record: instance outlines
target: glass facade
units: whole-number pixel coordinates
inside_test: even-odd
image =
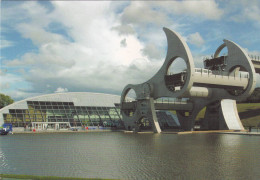
[[[67,102],[45,101],[26,101],[28,109],[9,109],[9,113],[3,113],[4,123],[12,123],[13,127],[24,127],[31,124],[33,122],[69,122],[71,127],[80,126],[95,126],[116,127],[122,127],[122,118],[120,112],[119,105],[115,105],[114,107],[90,106],[75,106],[73,102]]]

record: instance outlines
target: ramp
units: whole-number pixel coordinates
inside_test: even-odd
[[[223,100],[221,100],[221,109],[223,121],[225,122],[228,129],[231,130],[244,130],[244,128],[239,117],[237,110],[236,102],[235,100],[225,99]]]

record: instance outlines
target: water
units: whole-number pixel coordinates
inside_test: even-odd
[[[96,133],[60,133],[38,134],[17,134],[5,136],[0,136],[0,173],[11,174],[22,174],[48,176],[82,177],[93,178],[132,179],[220,179],[260,179],[260,136],[233,135],[223,134],[187,134],[183,135],[169,134],[127,134],[120,132],[104,132]]]

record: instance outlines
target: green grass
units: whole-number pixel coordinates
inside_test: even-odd
[[[196,118],[196,120],[198,120],[202,118],[204,118],[204,116],[206,111],[206,107],[204,107],[198,114]]]
[[[67,177],[63,177],[47,176],[39,176],[27,175],[23,175],[7,174],[0,174],[0,177],[3,179],[7,178],[14,179],[18,179],[20,180],[25,179],[29,180],[27,179],[34,180],[101,180],[103,179],[97,178],[81,178]]]
[[[243,125],[246,126],[252,126],[256,127],[260,125],[260,103],[249,103],[247,104],[237,104],[237,106],[239,114],[241,120]]]
[[[245,104],[237,104],[237,108],[238,110],[239,116],[243,125],[246,126],[251,126],[258,127],[256,126],[260,125],[260,103],[249,103]],[[199,113],[196,118],[196,120],[199,120],[200,118],[204,118],[205,113],[206,109],[207,108],[203,108]]]

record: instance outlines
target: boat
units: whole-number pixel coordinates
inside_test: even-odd
[[[9,132],[3,129],[0,129],[0,135],[7,135]]]
[[[0,135],[7,135],[10,131],[12,134],[12,124],[3,124],[3,127],[0,127]]]

